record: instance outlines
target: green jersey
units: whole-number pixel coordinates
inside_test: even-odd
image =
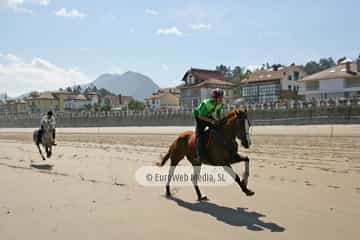
[[[215,100],[211,98],[209,98],[204,100],[203,100],[199,106],[193,110],[194,115],[197,117],[201,116],[210,117],[212,113],[216,112],[218,115],[224,106],[223,103],[219,104],[216,104]]]

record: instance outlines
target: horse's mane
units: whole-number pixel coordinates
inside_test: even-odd
[[[225,117],[224,116],[224,120],[227,120],[237,116],[238,114],[246,112],[242,109],[236,109],[234,110],[233,110],[227,113]]]
[[[246,111],[242,109],[236,109],[234,110],[233,110],[227,113],[223,119],[221,119],[220,124],[220,125],[227,124],[233,121],[237,116],[237,115],[242,114],[244,114]]]

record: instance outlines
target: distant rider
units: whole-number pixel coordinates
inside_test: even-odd
[[[44,130],[44,126],[49,126],[53,131],[53,145],[56,146],[55,139],[55,127],[56,123],[55,116],[54,116],[52,111],[51,110],[47,112],[47,115],[44,115],[41,119],[40,124],[40,128],[38,134],[37,142],[40,143],[41,141]]]
[[[216,127],[221,117],[221,111],[223,108],[223,98],[224,92],[221,88],[217,88],[212,90],[211,94],[211,98],[207,98],[200,103],[198,107],[195,108],[193,112],[195,117],[196,123],[196,127],[195,131],[196,135],[196,148],[198,160],[205,160],[206,158],[205,142],[203,137],[203,133],[205,132],[206,127]],[[217,121],[212,117],[213,113],[217,113],[216,114]]]

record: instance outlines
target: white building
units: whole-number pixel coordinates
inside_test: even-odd
[[[87,92],[89,93],[85,93],[84,96],[89,100],[91,105],[93,106],[99,103],[100,100],[98,95],[94,92]]]
[[[289,98],[297,96],[298,92],[300,88],[300,81],[306,74],[303,68],[299,66],[294,65],[288,66],[279,66],[275,65],[270,69],[258,70],[252,73],[245,79],[241,82],[240,87],[243,99],[248,103],[266,103],[277,102],[284,98]]]
[[[186,72],[183,77],[184,84],[178,87],[180,90],[180,103],[181,107],[188,108],[194,108],[205,99],[210,97],[212,89],[216,88],[220,88],[224,90],[224,94],[223,103],[227,104],[231,103],[233,99],[233,90],[234,84],[230,82],[225,80],[224,74],[219,71],[214,71],[212,70],[192,68]]]
[[[344,98],[360,97],[360,58],[355,62],[351,61],[350,59],[346,59],[336,66],[308,76],[301,80],[302,85],[300,89],[300,94],[304,95],[307,100],[315,99],[322,100],[331,99],[338,100]]]
[[[84,109],[86,105],[91,105],[91,100],[89,100],[83,95],[72,95],[68,97],[67,97],[64,102],[65,110],[77,110]]]
[[[165,88],[163,89],[159,89],[157,93],[153,93],[151,97],[145,99],[145,103],[147,108],[154,110],[163,109],[179,109],[180,105],[179,104],[179,100],[180,90],[176,88]]]

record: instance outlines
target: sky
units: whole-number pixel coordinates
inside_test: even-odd
[[[102,73],[122,73],[129,70],[139,72],[150,77],[161,87],[178,86],[181,82],[182,75],[191,67],[211,69],[220,64],[231,66],[257,66],[266,62],[286,64],[296,63],[301,64],[324,57],[338,58],[344,56],[354,59],[360,54],[360,31],[358,31],[360,1],[354,0],[304,0],[300,1],[284,0],[263,1],[233,0],[188,0],[105,0],[101,1],[77,0],[0,0],[0,93],[6,92],[9,96],[15,96],[34,90],[48,90],[92,81]]]

